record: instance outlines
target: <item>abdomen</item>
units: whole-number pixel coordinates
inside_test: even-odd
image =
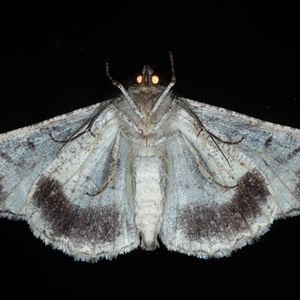
[[[155,249],[158,246],[157,237],[161,227],[163,207],[165,198],[166,182],[166,162],[164,156],[152,155],[154,156],[135,156],[133,159],[133,196],[135,204],[135,222],[140,235],[142,239],[141,245],[144,249],[151,250]]]

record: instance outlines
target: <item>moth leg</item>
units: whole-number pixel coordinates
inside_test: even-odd
[[[167,94],[176,82],[177,81],[176,77],[175,72],[174,62],[172,52],[169,52],[171,67],[171,80],[170,82],[160,97],[159,97],[151,111],[149,115],[153,115],[160,105],[165,98]]]
[[[106,73],[108,77],[112,83],[114,85],[118,87],[121,91],[129,103],[132,108],[139,117],[142,118],[143,116],[142,114],[126,90],[121,83],[111,77],[109,70],[109,65],[110,64],[106,63]]]
[[[195,132],[197,127],[200,128],[198,132],[197,137],[198,137],[203,130],[207,133],[214,143],[220,152],[227,162],[230,167],[230,164],[226,156],[221,149],[217,142],[217,141],[223,143],[231,145],[237,144],[243,141],[244,139],[244,137],[237,141],[227,141],[223,140],[215,135],[207,129],[206,128],[198,117],[193,111],[182,99],[178,98],[177,100],[178,102],[184,109],[187,113],[197,124],[197,126],[194,126],[195,130]]]
[[[129,126],[133,127],[137,132],[142,134],[143,132],[141,128],[139,128],[139,126],[135,123],[125,114],[119,109],[113,105],[111,105],[112,109],[119,115],[122,120],[126,122]]]
[[[86,133],[88,132],[92,133],[90,134],[95,137],[94,133],[92,131],[92,127],[95,122],[100,115],[108,108],[112,105],[109,102],[108,104],[101,108],[93,117],[82,124],[68,139],[63,140],[59,140],[53,137],[53,135],[51,132],[50,135],[51,139],[56,142],[65,144],[74,140]]]
[[[212,182],[222,187],[231,189],[236,187],[238,185],[229,186],[231,185],[224,185],[219,182],[216,180],[215,180],[213,175],[209,170],[204,160],[201,158],[193,144],[190,141],[185,135],[181,134],[180,136],[183,141],[188,145],[188,148],[191,153],[195,159],[196,161],[196,168],[195,166],[194,170],[191,170],[191,174],[193,175],[197,169],[198,169],[203,176],[208,180],[206,181]]]
[[[194,174],[195,170],[197,170],[198,169],[201,173],[208,181],[212,182],[214,181],[213,176],[209,171],[209,170],[204,160],[200,157],[192,143],[190,142],[188,138],[183,135],[182,134],[181,138],[188,146],[188,148],[193,155],[196,160],[196,166],[192,171],[191,169],[191,174]],[[183,154],[183,150],[181,148],[181,150]]]
[[[227,141],[222,139],[215,135],[211,132],[204,126],[202,122],[199,118],[184,100],[185,99],[179,98],[177,98],[177,101],[192,119],[193,120],[197,123],[197,128],[201,128],[199,129],[198,136],[202,130],[203,130],[208,133],[208,134],[214,141],[216,140],[226,144],[230,144],[232,145],[240,143],[243,139],[244,141],[244,137],[237,141]]]
[[[168,135],[156,140],[151,143],[148,144],[148,146],[155,146],[166,142],[171,139],[172,139],[177,136],[182,134],[181,133],[180,130],[175,130],[175,131]]]
[[[151,132],[151,134],[153,134],[162,126],[163,126],[168,119],[171,114],[173,110],[176,106],[177,105],[177,101],[175,99],[164,113],[157,124],[156,124]],[[129,126],[133,127],[138,133],[143,134],[143,130],[125,114],[123,112],[113,105],[111,105],[111,108],[119,115],[122,120],[126,122]]]
[[[137,139],[126,131],[126,129],[122,126],[120,126],[120,131],[125,138],[129,140],[129,141],[133,143],[134,144],[132,145],[141,146],[141,143],[139,139]]]
[[[168,118],[171,114],[173,110],[177,104],[177,103],[176,99],[174,99],[171,104],[160,119],[158,123],[156,124],[151,133],[154,134],[160,127],[164,125],[164,124],[168,119]]]
[[[116,171],[118,164],[117,162],[118,158],[119,149],[120,135],[120,131],[116,136],[113,147],[111,152],[109,165],[109,169],[107,177],[105,181],[100,189],[94,193],[91,193],[87,192],[86,194],[93,197],[98,195],[102,193],[107,187],[113,179],[115,177]]]

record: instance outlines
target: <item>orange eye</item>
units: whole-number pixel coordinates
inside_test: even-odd
[[[140,75],[136,77],[137,84],[138,82],[139,84],[142,83],[142,76]]]
[[[157,84],[159,81],[159,77],[155,75],[154,74],[151,78],[153,84]]]

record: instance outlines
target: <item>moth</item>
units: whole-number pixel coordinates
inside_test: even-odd
[[[0,216],[27,221],[35,236],[79,260],[94,262],[102,258],[110,259],[141,246],[145,250],[153,250],[159,246],[158,239],[169,249],[202,258],[229,256],[232,251],[242,247],[266,232],[275,219],[298,215],[300,210],[300,130],[266,122],[224,109],[177,96],[171,89],[176,81],[173,58],[171,53],[171,82],[165,86],[159,82],[159,78],[148,65],[144,66],[135,83],[126,89],[110,75],[108,63],[106,67],[107,76],[120,90],[120,94],[115,98],[50,119],[40,123],[0,135]]]

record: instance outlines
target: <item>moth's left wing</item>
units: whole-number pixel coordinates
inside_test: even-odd
[[[201,122],[197,122],[186,109],[180,109],[178,113],[178,128],[182,134],[168,141],[167,145],[168,161],[168,184],[161,231],[160,236],[163,243],[170,249],[205,258],[213,256],[217,257],[229,255],[232,251],[243,246],[268,230],[269,225],[277,218],[282,216],[298,214],[300,209],[299,192],[299,157],[297,153],[300,146],[299,132],[293,129],[260,121],[252,118],[200,103],[185,99],[181,99]]]
[[[47,131],[46,135],[51,134],[52,138],[39,135],[39,131],[45,131],[48,123],[40,124],[38,128],[34,127],[30,135],[24,130],[25,138],[20,131],[7,134],[12,138],[19,140],[25,140],[25,144],[31,143],[35,148],[42,149],[37,157],[33,156],[34,152],[28,152],[28,147],[11,154],[14,159],[5,156],[5,167],[2,173],[1,210],[3,214],[12,214],[26,219],[35,235],[54,247],[62,250],[77,259],[91,261],[95,261],[102,257],[110,258],[131,250],[139,245],[139,237],[134,222],[134,217],[131,198],[129,166],[130,162],[128,158],[131,148],[128,140],[123,137],[120,132],[120,122],[115,111],[109,107],[105,108],[100,114],[88,124],[93,125],[87,130],[76,125],[70,135],[51,126],[52,130]],[[67,140],[72,136],[74,137],[64,144],[57,141]],[[9,143],[8,138],[3,139],[4,145]],[[45,150],[49,142],[51,147]],[[77,128],[81,129],[74,135]],[[10,175],[10,165],[13,173]],[[69,125],[65,130],[70,130]]]
[[[54,140],[51,136],[56,137],[59,141],[68,140],[78,130],[84,131],[87,127],[89,122],[97,113],[105,108],[108,102],[103,102],[84,108],[26,127],[14,130],[0,135],[0,216],[17,219],[26,219],[25,212],[26,199],[35,180],[46,166],[55,159],[57,153],[64,144]],[[105,120],[109,115],[103,114],[102,118]]]
[[[134,210],[131,193],[130,159],[131,147],[128,140],[122,136],[119,130],[119,119],[113,119],[103,128],[96,122],[93,127],[93,134],[87,133],[66,144],[54,160],[41,174],[33,186],[27,200],[27,209],[26,213],[28,221],[34,233],[45,241],[73,256],[76,259],[95,261],[102,257],[109,259],[123,253],[131,250],[139,245],[139,236],[134,223]]]

